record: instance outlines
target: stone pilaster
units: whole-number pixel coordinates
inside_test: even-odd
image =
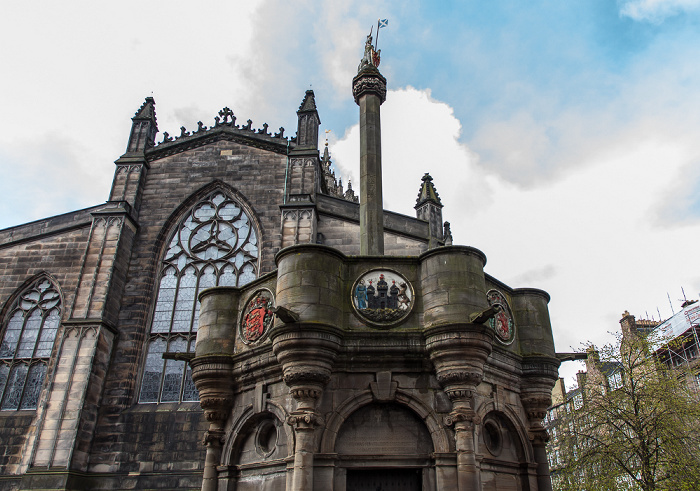
[[[381,138],[380,107],[386,98],[386,80],[374,66],[367,65],[353,78],[353,96],[360,109],[360,238],[360,250],[362,255],[384,255],[382,174],[381,157]]]

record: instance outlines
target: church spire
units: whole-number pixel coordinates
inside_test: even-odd
[[[442,218],[442,210],[443,206],[433,183],[433,178],[426,172],[422,178],[422,182],[415,207],[417,218],[427,221],[429,225],[429,248],[437,247],[439,241],[445,240]]]
[[[147,97],[142,105],[132,119],[132,127],[127,148],[127,154],[142,153],[148,148],[153,147],[155,143],[155,136],[158,131],[155,110],[155,102],[153,97]]]
[[[297,113],[298,117],[297,142],[297,147],[306,147],[318,149],[318,133],[320,121],[315,102],[315,98],[313,90],[307,90],[303,101]]]
[[[433,183],[433,179],[429,173],[425,173],[422,179],[422,184],[420,189],[415,207],[416,209],[425,203],[429,201],[441,207],[443,206]]]

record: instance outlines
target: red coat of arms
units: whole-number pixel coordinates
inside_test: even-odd
[[[263,291],[256,294],[248,303],[241,327],[241,334],[245,342],[255,342],[263,336],[271,325],[273,320],[272,303],[271,295],[267,291]]]

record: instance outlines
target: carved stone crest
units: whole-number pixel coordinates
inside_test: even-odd
[[[382,269],[377,269],[365,273],[356,280],[352,290],[352,300],[353,306],[361,318],[372,324],[382,327],[395,325],[405,318],[412,309],[414,301],[412,286],[402,275],[394,271]]]
[[[487,292],[487,299],[490,306],[498,306],[499,310],[489,321],[490,326],[496,332],[496,338],[503,344],[509,345],[513,342],[515,335],[515,327],[512,314],[506,299],[504,295],[498,290],[492,289]]]
[[[274,297],[271,291],[267,289],[259,289],[253,293],[247,302],[242,314],[240,324],[240,333],[241,339],[244,343],[249,344],[255,343],[261,341],[267,334],[272,325],[274,318],[273,308],[275,307],[274,301]]]

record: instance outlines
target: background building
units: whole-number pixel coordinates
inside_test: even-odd
[[[548,448],[554,489],[569,489],[578,476],[580,486],[585,486],[586,479],[598,480],[602,489],[608,489],[602,482],[601,476],[613,476],[624,489],[638,489],[634,473],[641,473],[638,464],[642,459],[638,453],[645,449],[656,459],[651,467],[661,482],[676,474],[674,467],[681,462],[690,477],[698,465],[694,440],[687,437],[700,422],[700,414],[696,409],[699,390],[697,364],[699,307],[697,301],[684,301],[681,310],[666,321],[638,320],[626,310],[621,317],[621,334],[617,345],[603,347],[603,357],[593,346],[579,356],[586,361],[586,370],[577,373],[577,387],[567,391],[561,378],[555,384],[552,395],[552,405],[547,412],[545,424],[550,437]],[[602,468],[606,452],[610,454],[606,459],[614,465],[607,469]],[[664,483],[665,488],[676,489],[675,484]],[[588,459],[589,464],[580,464]],[[620,471],[626,466],[629,471]]]
[[[550,489],[543,420],[558,367],[547,307],[548,293],[534,289],[512,289],[484,272],[485,255],[472,247],[451,245],[450,225],[442,222],[442,203],[428,173],[419,184],[415,218],[383,210],[379,111],[386,94],[386,82],[366,53],[352,87],[360,109],[362,178],[359,204],[349,182],[345,191],[333,173],[327,147],[321,157],[318,146],[319,117],[313,91],[306,91],[299,109],[296,137],[243,122],[224,107],[210,125],[159,137],[154,100],[148,97],[134,116],[125,154],[118,159],[107,203],[0,231],[0,466],[0,489],[354,489],[382,483],[412,489]]]

